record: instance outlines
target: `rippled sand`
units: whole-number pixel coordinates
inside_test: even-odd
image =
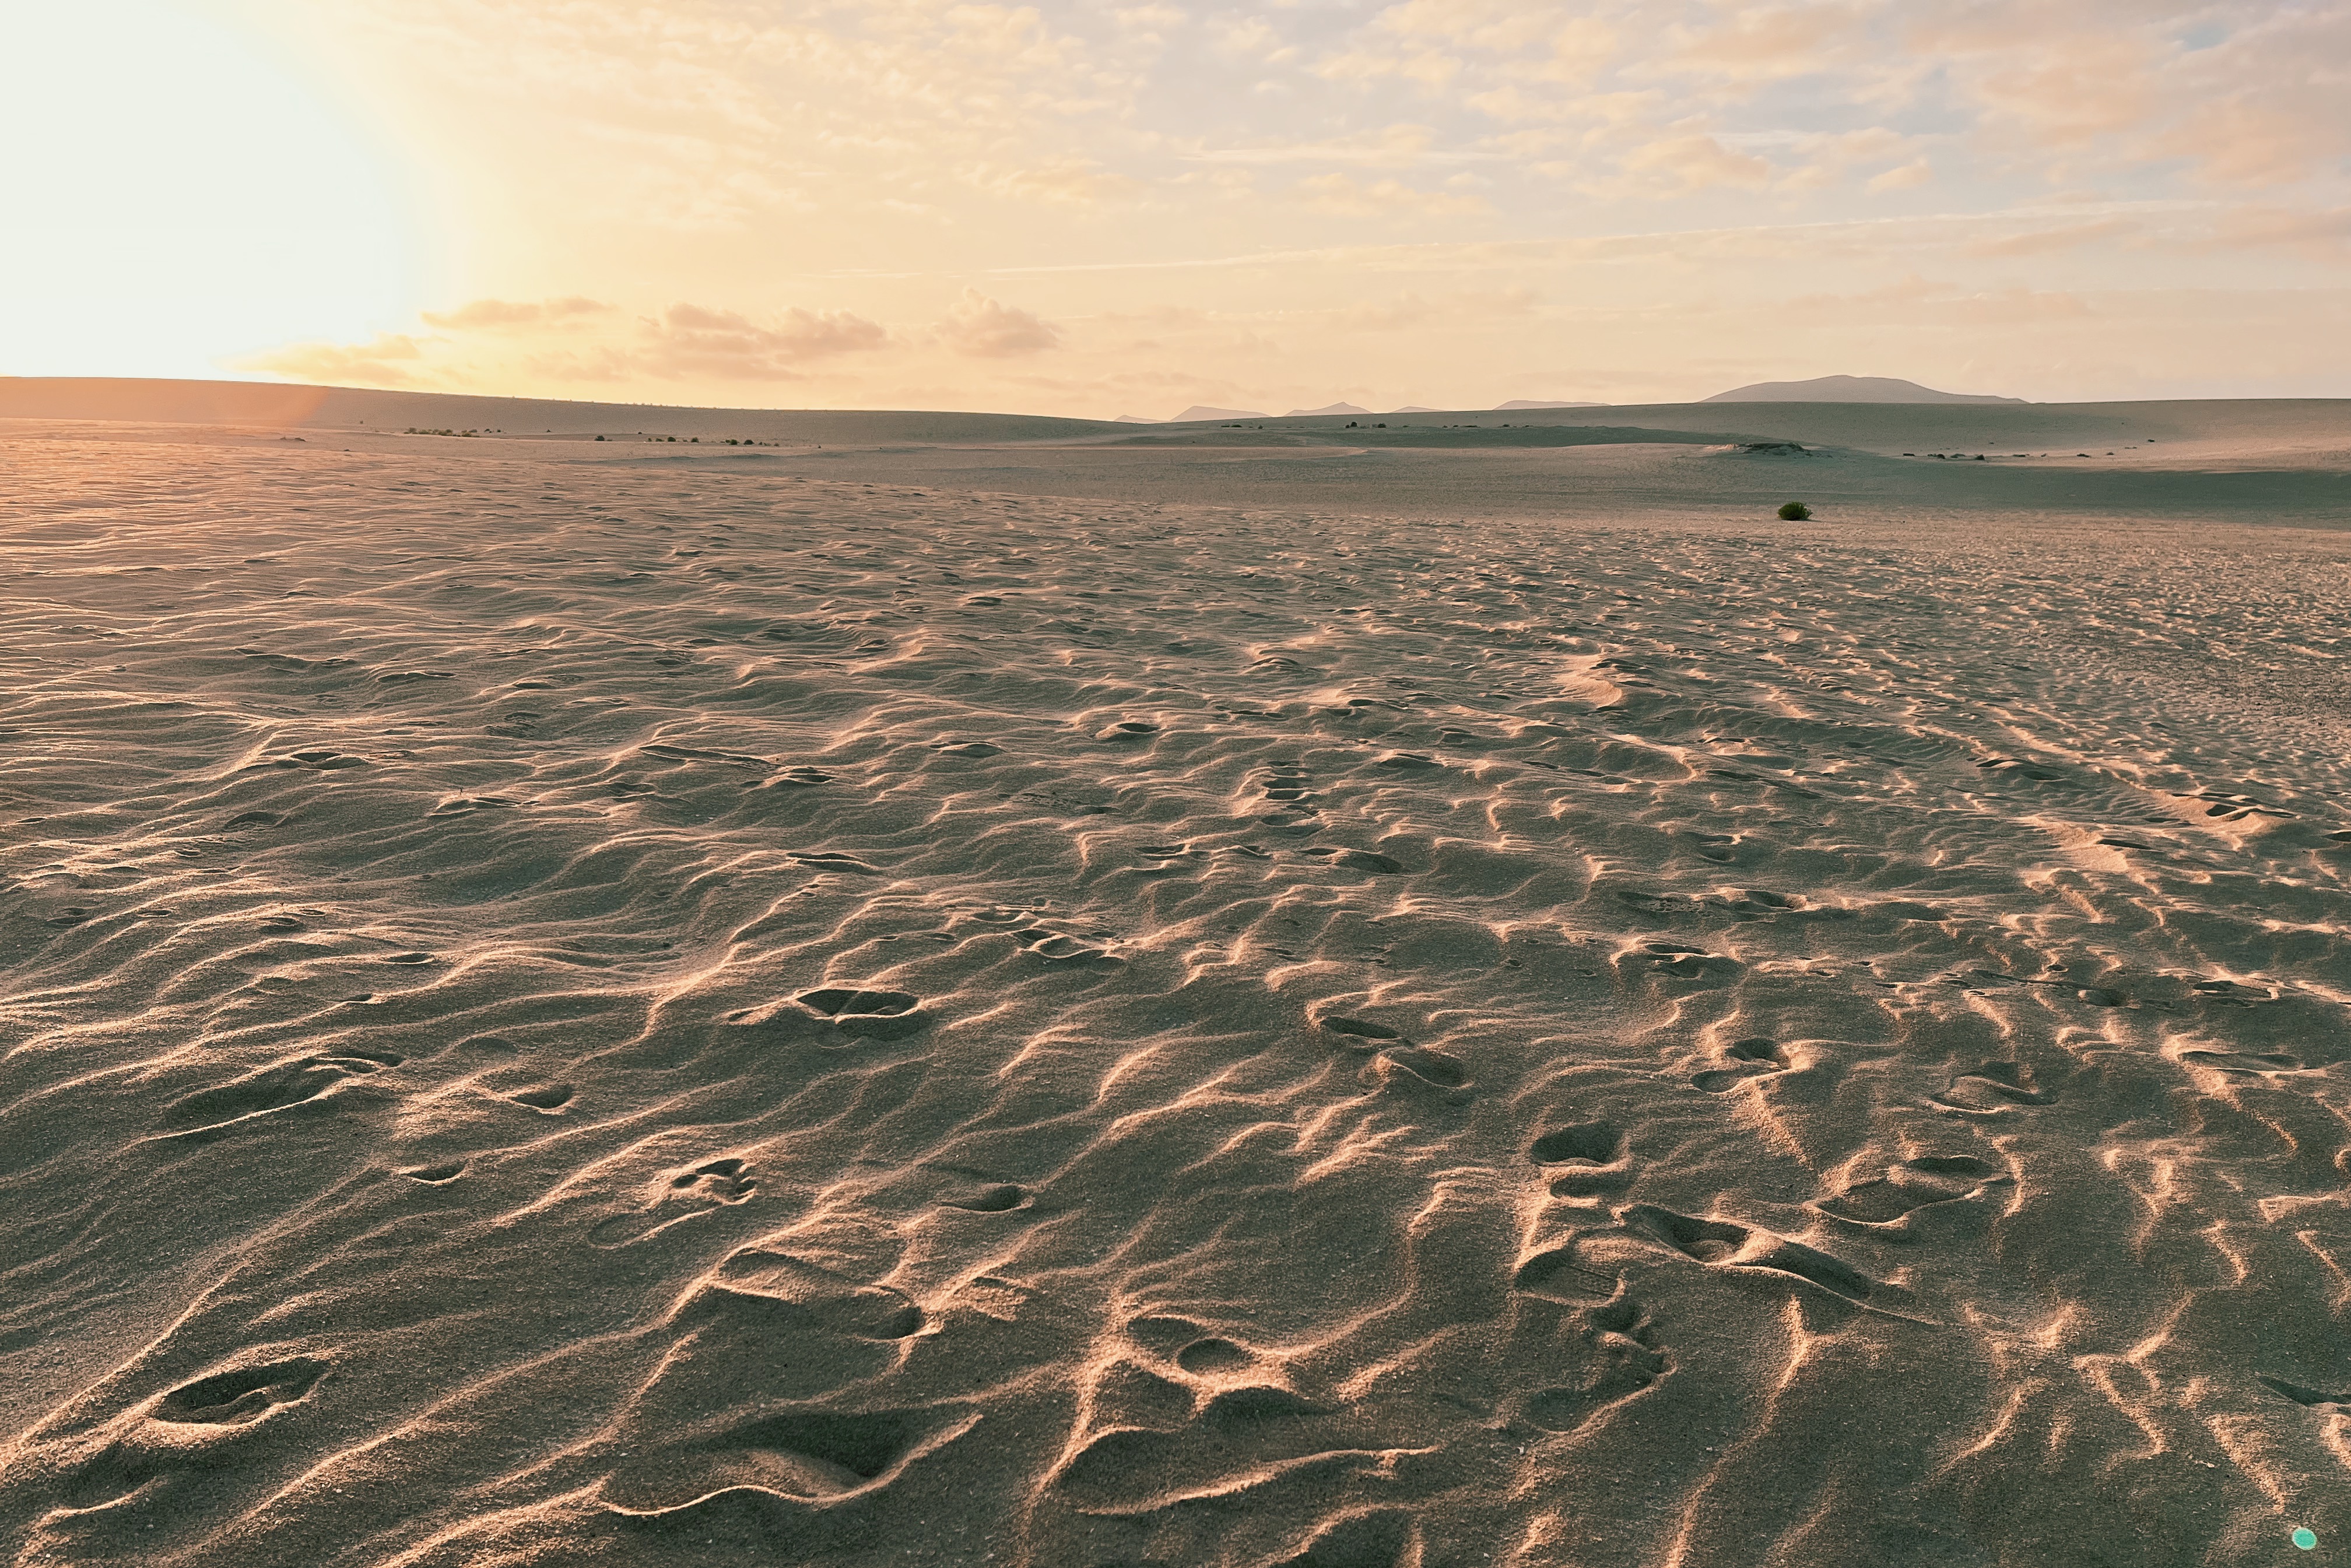
[[[939,454],[842,456],[860,474],[549,445],[12,426],[1,585],[0,1553],[19,1563],[1298,1565],[1350,1568],[2268,1563],[2351,1543],[2350,536],[2179,518],[2004,514],[1952,491],[1802,525],[1770,520],[1791,472],[1700,447],[1629,446],[1552,470],[1574,527],[1510,503],[1397,521],[1375,485],[1222,510],[1165,476],[1161,503],[942,489]]]

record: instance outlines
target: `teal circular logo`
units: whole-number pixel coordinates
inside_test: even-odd
[[[2297,1527],[2293,1531],[2290,1538],[2294,1545],[2304,1551],[2314,1550],[2317,1543],[2317,1538],[2314,1532],[2305,1527]]]

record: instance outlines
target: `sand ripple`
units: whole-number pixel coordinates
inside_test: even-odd
[[[1884,541],[1188,511],[632,468],[24,440],[13,446],[1,610],[0,1202],[5,1202],[0,1548],[19,1563],[1276,1564],[2244,1563],[2275,1560],[2286,1520],[2351,1535],[2351,1028],[2344,557],[2325,541],[2083,534]]]

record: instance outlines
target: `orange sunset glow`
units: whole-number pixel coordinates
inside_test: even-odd
[[[1206,406],[1488,405],[1510,398],[1656,402],[1766,378],[1862,369],[2042,399],[2318,394],[2341,389],[2351,121],[2339,111],[2351,30],[2339,5],[1485,4],[1480,0],[1290,5],[1255,12],[1171,5],[606,4],[599,0],[96,0],[76,7],[13,5],[6,118],[13,169],[10,292],[40,302],[6,347],[6,372],[261,376],[414,389],[669,401],[997,408],[1103,418]]]

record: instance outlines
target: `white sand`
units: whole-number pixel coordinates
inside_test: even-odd
[[[2322,1562],[2351,1542],[2351,416],[2307,404],[1604,410],[1618,443],[1561,447],[1572,410],[1524,440],[1230,433],[991,431],[768,415],[756,450],[591,440],[592,410],[558,441],[99,424],[1,425],[0,827],[0,1560],[30,1564],[937,1564],[1681,1568]],[[1742,454],[1684,434],[1832,444],[1827,457]],[[1901,459],[1985,440],[2063,459]]]

